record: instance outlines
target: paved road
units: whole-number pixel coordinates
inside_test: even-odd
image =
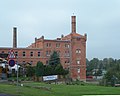
[[[0,96],[14,96],[12,95],[4,94],[0,94]]]

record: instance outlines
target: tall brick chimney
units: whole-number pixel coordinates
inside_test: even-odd
[[[17,48],[17,28],[15,27],[13,27],[13,48]]]
[[[76,16],[71,16],[71,21],[72,33],[76,33]]]

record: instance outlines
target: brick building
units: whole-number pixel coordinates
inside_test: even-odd
[[[76,32],[76,16],[71,16],[71,29],[72,29],[70,34],[66,36],[62,35],[61,34],[61,38],[58,38],[54,40],[49,40],[44,38],[44,36],[42,36],[39,38],[35,38],[34,44],[33,42],[30,46],[29,46],[25,48],[17,48],[17,29],[15,26],[13,29],[13,47],[11,48],[6,48],[4,47],[0,48],[0,54],[8,54],[9,50],[12,49],[13,49],[15,53],[18,58],[16,61],[17,62],[21,64],[27,63],[31,63],[34,66],[38,61],[42,61],[45,64],[47,64],[49,59],[50,55],[54,50],[58,52],[60,56],[61,64],[62,64],[64,68],[68,68],[70,72],[70,77],[74,80],[78,79],[82,81],[86,81],[86,45],[87,35],[85,34],[84,36],[77,33]]]

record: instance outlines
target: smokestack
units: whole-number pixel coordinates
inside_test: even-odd
[[[17,28],[15,27],[13,27],[13,48],[17,48]]]
[[[76,33],[76,16],[71,16],[71,21],[72,33]]]

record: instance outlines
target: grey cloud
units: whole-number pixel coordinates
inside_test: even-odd
[[[71,24],[70,17],[74,12],[77,17],[77,32],[81,34],[87,33],[88,35],[87,48],[87,58],[91,58],[95,57],[102,58],[112,56],[115,58],[119,58],[120,57],[119,52],[120,44],[118,43],[120,40],[120,18],[120,10],[119,12],[120,6],[120,0],[43,0],[9,0],[4,0],[0,2],[0,15],[1,13],[0,20],[0,37],[3,42],[0,42],[0,47],[7,46],[11,46],[12,44],[12,27],[17,25],[18,29],[18,46],[21,47],[25,47],[29,45],[30,43],[34,42],[34,38],[37,37],[39,38],[41,35],[45,35],[45,38],[56,39],[54,38],[60,37],[61,33],[66,35],[70,33],[71,31]]]

